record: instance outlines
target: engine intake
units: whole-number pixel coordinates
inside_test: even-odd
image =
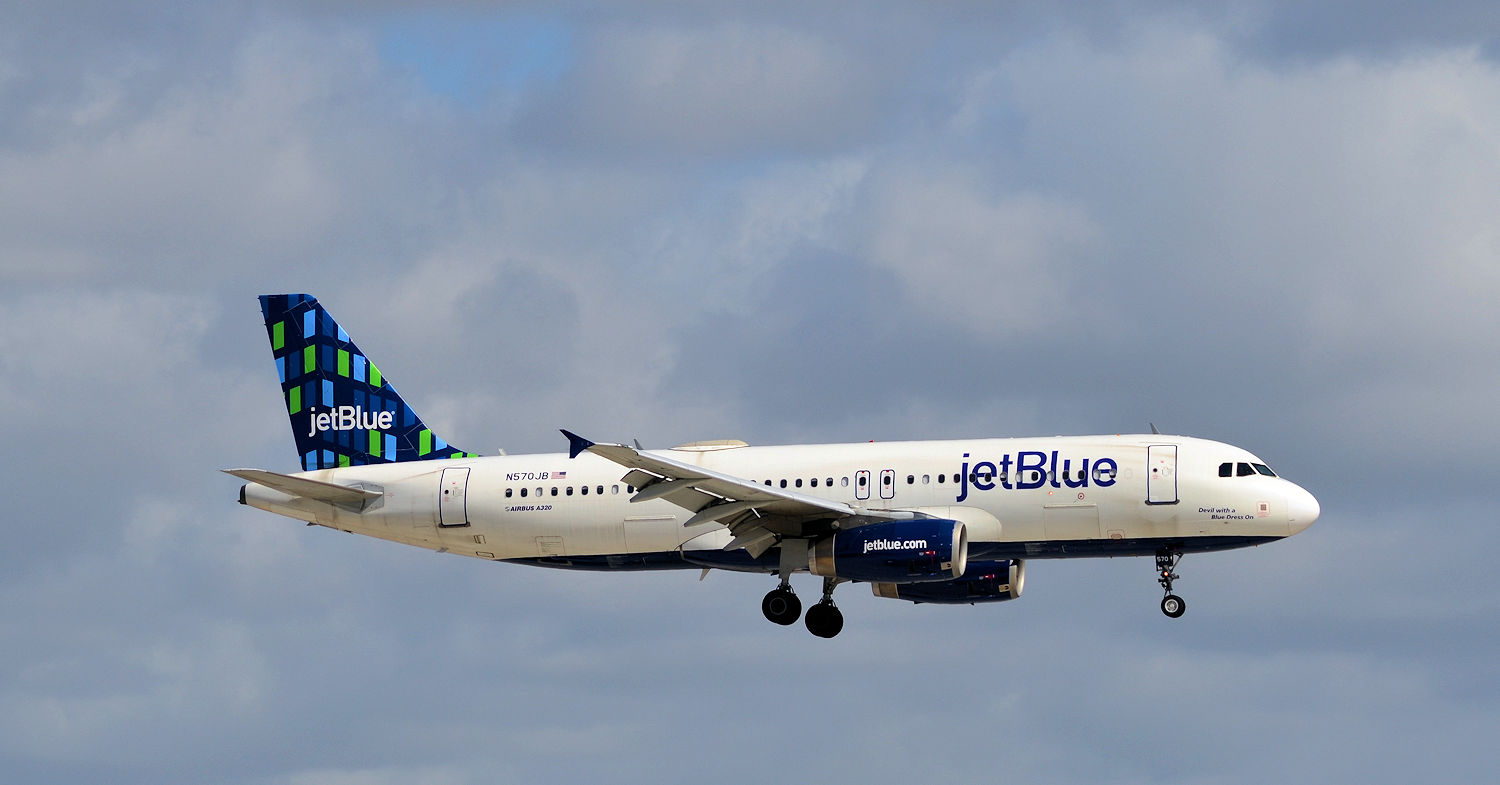
[[[964,523],[946,519],[921,519],[878,523],[840,531],[816,543],[811,550],[809,568],[813,574],[850,580],[898,584],[952,580],[964,574],[967,566],[967,535]]]
[[[872,585],[873,593],[880,597],[906,600],[916,603],[951,604],[970,604],[1011,600],[1021,596],[1025,579],[1025,564],[1023,560],[973,561],[960,579],[937,582],[915,583],[876,582]]]

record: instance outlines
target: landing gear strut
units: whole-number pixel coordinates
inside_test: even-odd
[[[1163,613],[1170,618],[1178,618],[1184,614],[1186,605],[1182,598],[1172,593],[1173,581],[1181,577],[1175,571],[1182,557],[1182,553],[1169,549],[1164,549],[1156,553],[1156,565],[1158,576],[1158,583],[1163,587],[1165,595],[1160,606]]]
[[[763,598],[762,607],[763,613],[767,619],[777,624],[785,626],[793,624],[801,614],[802,607],[800,601],[791,588],[789,581],[784,578],[779,586],[771,591]]]
[[[804,622],[808,630],[817,637],[831,638],[837,635],[842,629],[844,622],[842,613],[833,602],[831,595],[838,582],[836,578],[825,578],[822,599],[807,611]]]

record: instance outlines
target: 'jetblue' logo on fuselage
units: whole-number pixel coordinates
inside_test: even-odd
[[[359,429],[372,430],[387,430],[393,425],[394,412],[386,411],[367,413],[360,406],[342,405],[321,413],[313,409],[309,410],[310,430],[307,436],[311,437],[322,431],[343,431]]]
[[[1080,459],[1075,467],[1073,458],[1062,458],[1059,463],[1059,452],[1021,451],[1014,455],[1004,454],[998,462],[986,460],[974,463],[971,469],[966,452],[960,473],[961,487],[955,501],[961,502],[968,498],[970,486],[979,491],[989,491],[998,486],[1007,490],[1038,489],[1048,485],[1053,488],[1084,488],[1092,484],[1097,487],[1108,487],[1114,485],[1119,465],[1113,458]]]

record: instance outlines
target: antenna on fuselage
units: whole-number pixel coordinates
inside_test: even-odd
[[[636,450],[639,451],[643,451],[644,449],[638,439],[633,439],[632,441]]]
[[[1148,422],[1151,429],[1151,433],[1155,435],[1160,435],[1160,432],[1157,427],[1152,423]]]

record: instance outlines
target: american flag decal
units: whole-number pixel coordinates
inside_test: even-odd
[[[566,471],[558,471],[553,473],[553,479],[566,479]]]

